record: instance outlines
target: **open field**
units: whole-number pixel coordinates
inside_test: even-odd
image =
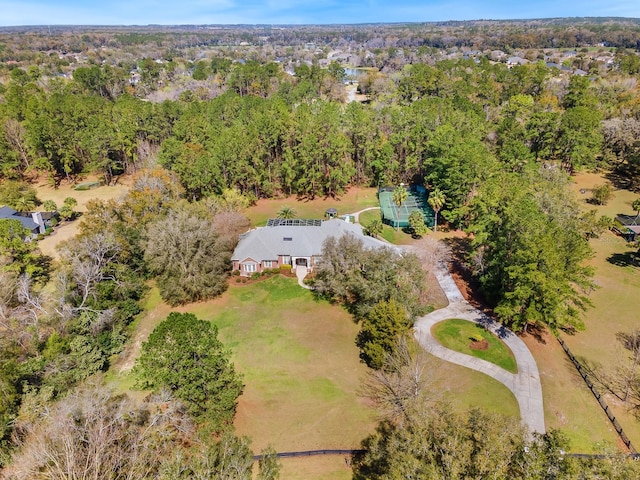
[[[640,267],[629,264],[629,253],[633,251],[631,245],[612,233],[607,232],[599,238],[590,241],[595,254],[590,263],[595,269],[595,282],[600,287],[590,295],[595,307],[586,312],[585,319],[586,330],[573,336],[564,335],[564,340],[577,357],[614,368],[621,353],[621,347],[615,336],[619,332],[628,333],[640,327],[637,304],[640,297]],[[631,204],[640,194],[614,188],[613,198],[605,206],[594,206],[587,203],[590,192],[580,196],[585,208],[595,208],[601,214],[613,217],[617,214],[634,214]],[[621,405],[609,398],[609,403],[635,447],[640,448],[640,422]],[[601,174],[583,174],[576,177],[575,190],[579,192],[581,188],[590,189],[605,182]],[[604,417],[604,413],[597,413]]]
[[[352,476],[351,466],[347,463],[351,460],[342,455],[330,455],[328,456],[320,456],[279,459],[282,466],[280,474],[280,478],[284,480],[350,480]]]
[[[512,373],[517,373],[517,365],[512,352],[500,339],[487,330],[478,325],[468,321],[459,319],[451,319],[436,324],[432,329],[433,336],[444,346],[452,350],[467,354],[487,361],[497,365]],[[476,349],[470,347],[471,340],[477,336],[487,341],[488,347],[486,350]]]
[[[130,177],[124,175],[116,185],[108,186],[100,186],[92,189],[80,191],[74,190],[72,185],[64,183],[56,189],[52,188],[45,180],[41,180],[33,187],[36,188],[38,198],[42,201],[53,200],[58,206],[62,205],[65,198],[70,197],[75,198],[78,204],[74,209],[79,212],[85,212],[87,203],[91,200],[107,200],[120,198],[128,191],[130,184]],[[78,233],[78,229],[80,218],[70,222],[64,222],[59,226],[55,228],[53,233],[38,242],[39,247],[43,254],[57,258],[57,254],[56,247],[64,241],[74,237]]]
[[[568,435],[571,443],[571,451],[578,453],[594,453],[598,451],[598,442],[603,442],[611,446],[622,445],[610,422],[555,338],[548,333],[543,333],[541,340],[529,334],[521,337],[531,351],[536,361],[539,371],[542,386],[546,429],[558,428]]]
[[[594,256],[590,261],[595,270],[594,280],[600,287],[589,295],[595,307],[587,311],[584,318],[586,330],[572,335],[562,335],[565,341],[576,356],[595,362],[612,365],[620,349],[615,334],[621,331],[627,332],[639,327],[636,303],[640,295],[640,268],[625,264],[626,254],[631,248],[624,240],[606,231],[600,238],[591,240]],[[541,342],[531,335],[525,335],[523,339],[531,350],[538,364],[542,383],[547,427],[562,428],[571,438],[574,451],[586,452],[594,450],[596,442],[603,441],[615,445],[621,445],[613,428],[599,405],[567,358],[557,341],[550,335],[544,334]],[[597,209],[598,213],[613,217],[619,213],[632,214],[631,202],[639,195],[629,191],[615,189],[613,199],[606,206],[593,206],[586,201],[591,197],[590,189],[605,182],[603,174],[576,174],[572,188],[585,209]],[[636,447],[640,446],[640,423],[621,406],[617,405],[610,398],[609,402],[627,434]]]
[[[374,427],[373,411],[356,392],[366,368],[359,360],[354,340],[358,327],[344,310],[323,301],[317,302],[310,291],[299,288],[295,279],[276,276],[260,282],[244,285],[233,285],[219,299],[172,309],[158,299],[157,290],[152,289],[146,300],[148,309],[136,322],[132,345],[121,361],[115,363],[110,379],[126,388],[132,384],[128,371],[139,352],[140,345],[157,324],[173,310],[194,313],[200,318],[212,321],[219,329],[220,338],[230,350],[236,367],[244,376],[245,390],[240,400],[235,424],[238,434],[252,436],[254,448],[257,452],[271,443],[278,451],[291,451],[333,448],[342,449],[358,448],[360,442]]]
[[[37,196],[41,201],[52,200],[59,206],[63,204],[64,199],[68,197],[72,197],[76,199],[78,204],[75,208],[76,211],[82,212],[86,211],[86,204],[92,199],[106,200],[118,198],[124,195],[128,191],[131,181],[131,176],[122,176],[115,185],[106,186],[104,185],[87,190],[73,190],[74,185],[63,182],[58,188],[51,187],[48,182],[44,179],[39,180],[34,186],[37,192]],[[85,181],[97,180],[95,176],[90,176],[85,179]]]
[[[299,199],[294,196],[276,199],[259,199],[257,204],[247,209],[245,213],[251,221],[253,226],[264,226],[269,218],[274,218],[279,210],[284,206],[293,208],[296,214],[296,218],[323,218],[327,209],[332,207],[338,209],[338,215],[352,213],[370,207],[378,206],[378,202],[375,188],[352,187],[344,194],[336,198],[330,198],[318,197],[313,200],[305,199]]]
[[[120,391],[127,391],[134,386],[128,371],[139,352],[140,345],[157,324],[173,310],[192,312],[200,318],[211,320],[220,328],[220,339],[231,349],[236,368],[244,374],[245,391],[240,399],[236,423],[237,433],[251,436],[254,450],[259,451],[270,443],[279,451],[289,451],[328,448],[359,448],[360,441],[374,430],[375,420],[372,409],[356,393],[366,368],[359,362],[354,340],[358,327],[342,308],[323,302],[316,302],[311,292],[302,289],[290,278],[276,276],[269,279],[244,285],[232,284],[227,292],[215,300],[173,308],[162,302],[156,288],[151,288],[145,300],[145,312],[135,321],[133,339],[129,349],[116,363],[106,378]],[[505,387],[489,377],[433,358],[433,369],[441,399],[447,399],[460,408],[479,406],[509,415],[518,416],[518,408],[514,397]],[[352,476],[342,456],[283,459],[282,479],[347,479]],[[134,395],[142,396],[143,392],[132,391]]]
[[[235,423],[238,433],[250,435],[257,451],[271,443],[278,451],[308,450],[327,448],[357,448],[361,439],[373,429],[372,412],[356,393],[361,378],[367,369],[360,363],[354,341],[358,328],[345,311],[326,302],[316,302],[311,292],[300,288],[294,279],[276,276],[252,285],[232,287],[226,295],[228,299],[224,309],[211,309],[205,304],[194,305],[190,310],[201,318],[211,320],[220,328],[220,338],[232,351],[237,368],[244,374],[246,388],[241,398]]]

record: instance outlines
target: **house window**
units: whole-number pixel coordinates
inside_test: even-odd
[[[245,263],[244,265],[243,263],[244,269],[244,271],[248,273],[255,272],[257,271],[257,267],[255,263]]]
[[[265,260],[263,263],[264,267],[267,268],[272,268],[273,266],[273,261],[269,260]]]
[[[287,265],[290,265],[291,263],[291,257],[289,256],[283,256],[283,263]]]

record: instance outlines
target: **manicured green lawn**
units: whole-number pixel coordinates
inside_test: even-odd
[[[381,215],[380,210],[368,210],[370,211],[362,212],[359,216],[359,221],[362,226],[369,224],[372,221],[378,219],[376,220],[381,220]]]
[[[363,438],[374,430],[373,412],[356,392],[367,368],[359,361],[358,350],[353,341],[359,328],[343,309],[323,301],[316,301],[312,293],[299,287],[294,279],[277,275],[259,282],[245,285],[233,284],[220,301],[190,305],[188,309],[200,318],[210,320],[219,327],[219,337],[231,351],[236,368],[244,375],[245,389],[240,399],[235,425],[238,433],[252,436],[255,451],[271,444],[279,451],[307,450],[333,448],[357,448]]]
[[[454,319],[441,322],[435,325],[432,330],[434,337],[444,346],[453,350],[480,358],[495,364],[513,373],[517,373],[517,365],[514,356],[508,347],[497,337],[490,332],[478,325],[468,321],[459,319]],[[480,336],[488,342],[488,346],[487,350],[472,349],[470,345],[474,336]]]
[[[134,324],[134,343],[140,344],[160,321],[172,311],[191,312],[203,319],[211,320],[219,329],[219,337],[230,350],[236,367],[244,376],[245,390],[240,399],[235,423],[236,433],[251,436],[253,450],[258,451],[271,443],[278,451],[309,450],[331,448],[359,448],[361,440],[375,429],[375,417],[370,405],[358,395],[358,388],[367,368],[359,361],[354,341],[358,327],[341,307],[322,301],[316,301],[312,293],[299,287],[294,279],[277,275],[259,282],[246,284],[231,283],[229,290],[216,300],[172,308],[160,301],[157,289],[152,287],[145,300],[146,310]],[[435,359],[435,371],[443,373],[435,388],[442,393],[442,399],[449,400],[458,408],[480,406],[509,415],[519,415],[514,396],[505,387],[484,375]],[[283,461],[282,478],[300,479],[351,478],[342,458],[312,457],[304,460]],[[117,373],[115,367],[107,375],[107,380],[119,390],[143,397],[147,392],[130,391],[135,379],[127,372]],[[129,357],[131,365],[138,353],[135,349]]]
[[[381,236],[383,238],[387,241],[394,244],[409,244],[413,242],[412,236],[401,229],[397,230],[388,225],[384,224]],[[363,227],[375,219],[381,219],[380,212],[379,210],[370,210],[372,211],[363,212],[359,217],[359,222]]]
[[[520,414],[518,404],[514,395],[506,386],[489,376],[473,370],[447,362],[435,357],[433,361],[438,372],[436,388],[442,399],[450,402],[458,409],[463,410],[471,408],[481,408],[496,413],[519,418]]]

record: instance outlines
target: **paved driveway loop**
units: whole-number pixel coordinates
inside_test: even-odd
[[[435,274],[450,303],[446,308],[440,309],[418,319],[414,326],[414,334],[421,346],[434,355],[444,360],[482,372],[494,378],[506,386],[515,396],[519,405],[522,421],[528,428],[530,432],[545,433],[543,402],[539,373],[534,359],[524,342],[508,329],[473,307],[465,300],[447,269],[445,265],[440,265]],[[492,363],[445,348],[435,340],[431,333],[432,326],[441,321],[456,318],[470,321],[484,326],[503,340],[513,353],[517,362],[518,374],[513,374]]]

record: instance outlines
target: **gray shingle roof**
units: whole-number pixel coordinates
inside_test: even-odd
[[[346,234],[351,234],[362,240],[367,248],[390,247],[386,244],[372,237],[364,236],[359,225],[351,224],[339,219],[334,219],[321,222],[320,226],[269,226],[255,229],[241,236],[240,240],[232,256],[232,260],[243,261],[249,258],[257,262],[261,262],[265,260],[278,260],[279,255],[287,255],[295,257],[310,257],[316,255],[321,255],[323,242],[330,237],[338,238]]]
[[[33,231],[39,228],[33,219],[30,214],[22,215],[12,208],[7,206],[2,206],[4,207],[0,207],[0,219],[12,219],[17,220],[21,222],[23,226],[31,231]]]

